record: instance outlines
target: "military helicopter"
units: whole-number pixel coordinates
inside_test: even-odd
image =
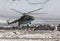
[[[26,13],[23,13],[14,9],[10,9],[17,12],[22,14],[24,15],[19,18],[11,22],[10,22],[7,20],[8,25],[18,22],[18,26],[20,26],[22,24],[31,24],[31,23],[35,18],[33,16],[27,15],[38,10],[40,10],[44,8],[40,8]]]

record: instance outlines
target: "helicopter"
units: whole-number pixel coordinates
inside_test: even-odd
[[[17,22],[18,22],[18,24],[19,28],[21,24],[31,24],[31,23],[35,18],[32,16],[27,14],[29,14],[38,10],[40,10],[44,8],[41,8],[34,10],[27,13],[23,13],[14,9],[10,9],[17,12],[22,14],[24,15],[19,18],[11,22],[10,22],[7,20],[8,25],[13,24]]]

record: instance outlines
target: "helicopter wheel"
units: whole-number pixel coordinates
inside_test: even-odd
[[[29,24],[31,24],[30,22]]]

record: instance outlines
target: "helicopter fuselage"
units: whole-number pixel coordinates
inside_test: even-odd
[[[18,19],[11,22],[8,22],[8,24],[12,24],[18,22],[18,26],[20,26],[20,24],[31,24],[31,23],[34,19],[34,17],[29,15],[22,15],[24,16],[20,16],[22,17]]]

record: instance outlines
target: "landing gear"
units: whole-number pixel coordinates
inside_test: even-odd
[[[30,24],[31,24],[31,23],[30,22]]]

